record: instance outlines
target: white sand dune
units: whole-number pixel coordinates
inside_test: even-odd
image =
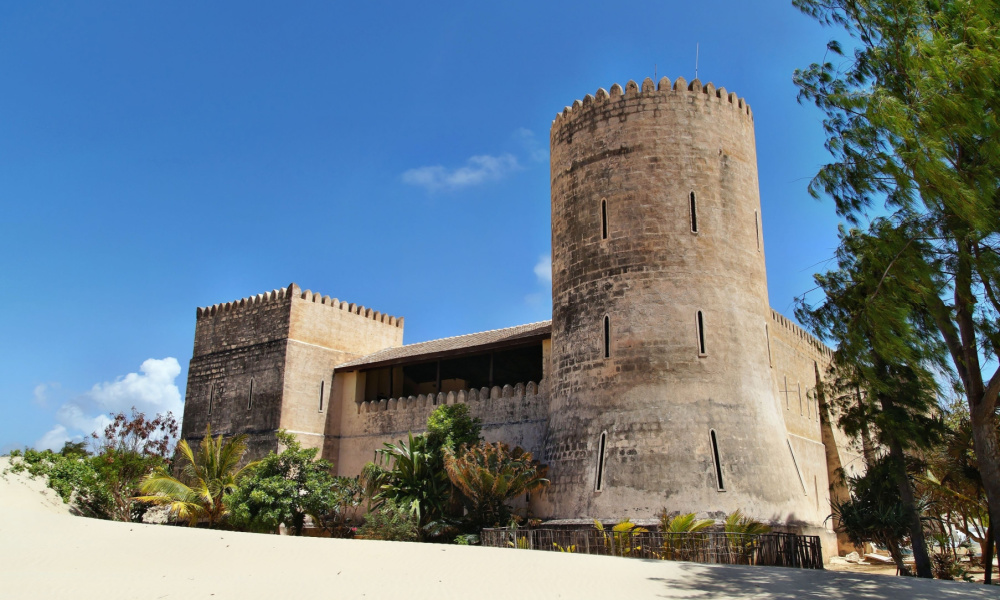
[[[574,555],[545,552],[422,544],[288,537],[109,522],[72,516],[56,495],[39,482],[10,474],[0,481],[0,599],[70,598],[77,599],[191,599],[304,598],[438,600],[451,598],[500,599],[567,598],[638,599],[655,598],[905,599],[998,598],[997,589],[960,583],[793,569],[740,567]],[[0,459],[0,472],[6,467],[6,459]]]

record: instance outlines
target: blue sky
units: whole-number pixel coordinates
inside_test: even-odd
[[[136,404],[148,410],[180,407],[193,341],[195,308],[297,283],[303,287],[406,318],[405,343],[547,319],[551,310],[544,264],[549,251],[548,129],[557,111],[588,93],[655,74],[693,79],[696,43],[700,45],[699,77],[745,97],[754,109],[771,305],[790,316],[794,297],[811,288],[811,275],[833,254],[837,223],[831,203],[809,199],[805,185],[826,159],[819,112],[796,102],[791,72],[821,58],[833,31],[821,29],[787,3],[708,0],[697,3],[661,2],[356,3],[263,3],[7,2],[0,5],[0,272],[5,292],[0,319],[0,403],[0,450],[70,437],[100,424],[100,414]]]

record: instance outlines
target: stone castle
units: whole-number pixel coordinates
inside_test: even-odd
[[[193,357],[190,364],[182,436],[197,441],[210,423],[214,433],[247,433],[254,456],[276,449],[275,430],[285,428],[334,463],[339,474],[355,476],[381,445],[424,430],[428,414],[440,404],[465,403],[483,422],[484,439],[523,446],[549,466],[550,487],[528,500],[532,514],[548,520],[651,518],[664,509],[716,517],[740,508],[783,529],[823,536],[825,553],[837,552],[836,538],[826,520],[837,470],[851,471],[857,457],[828,414],[821,383],[832,351],[768,305],[752,112],[743,99],[709,83],[661,80],[602,89],[558,113],[551,129],[552,320],[403,346],[403,318],[291,286],[248,298],[198,309]]]

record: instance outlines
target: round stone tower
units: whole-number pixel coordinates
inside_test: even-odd
[[[771,372],[767,325],[769,313],[752,114],[746,103],[724,89],[678,79],[672,87],[666,77],[655,86],[651,79],[587,96],[559,114],[551,127],[551,168],[553,303],[549,432],[545,449],[551,485],[538,506],[539,515],[555,518],[652,519],[663,509],[716,517],[739,508],[772,523],[791,524],[808,511],[802,482],[791,454]]]

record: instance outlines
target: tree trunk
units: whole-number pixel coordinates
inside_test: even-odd
[[[1000,528],[993,525],[1000,522],[1000,445],[992,409],[987,416],[982,414],[981,403],[970,411],[974,448],[981,476],[983,486],[986,493],[990,524],[988,538],[994,543],[994,547],[1000,548]]]
[[[990,386],[984,383],[979,353],[978,334],[974,318],[976,298],[972,290],[972,258],[968,241],[964,235],[956,235],[957,255],[954,297],[955,301],[954,319],[960,341],[956,344],[954,338],[954,329],[950,332],[942,330],[958,372],[962,377],[969,405],[974,449],[988,505],[991,526],[1000,522],[1000,442],[998,434],[996,407],[998,392],[991,377]],[[1000,527],[991,527],[994,531],[993,539],[996,547],[1000,547]],[[950,227],[956,234],[964,233],[960,228]],[[951,333],[952,340],[948,339],[947,333]],[[993,377],[1000,375],[1000,370]]]
[[[886,546],[893,560],[897,567],[897,575],[904,576],[910,576],[910,571],[903,561],[903,557],[898,545],[894,540],[886,541]]]
[[[922,524],[906,468],[905,456],[901,442],[893,432],[883,430],[889,449],[889,453],[901,499],[909,524],[910,535],[917,576],[923,578],[933,578],[932,564],[927,549]],[[884,412],[891,413],[893,409],[893,401],[888,397],[883,395],[879,399]]]
[[[870,466],[874,460],[874,451],[868,426],[867,417],[861,420],[861,431],[862,451],[866,467]],[[856,386],[856,400],[859,408],[863,406],[860,386]]]
[[[292,527],[295,536],[301,536],[304,528],[305,514],[303,513],[297,513],[293,515],[293,520]]]
[[[995,541],[993,536],[995,527],[991,526],[987,529],[987,537],[983,553],[984,575],[984,583],[987,585],[991,585],[992,581],[992,576],[994,551],[996,547]]]

